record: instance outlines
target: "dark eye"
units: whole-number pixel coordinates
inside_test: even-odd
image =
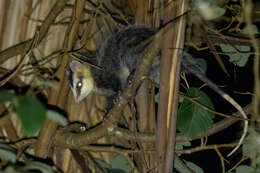
[[[77,89],[81,89],[83,84],[82,85],[82,81],[79,81],[79,83],[78,81],[76,85]]]
[[[78,81],[76,85],[76,91],[78,95],[80,95],[82,86],[83,85],[82,81]]]

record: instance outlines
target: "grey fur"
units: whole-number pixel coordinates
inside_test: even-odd
[[[102,68],[102,70],[92,67],[90,69],[95,82],[96,90],[98,93],[112,98],[114,94],[123,89],[126,85],[129,74],[133,74],[139,63],[143,55],[143,51],[149,42],[145,45],[141,44],[140,43],[146,40],[156,33],[156,29],[139,26],[130,25],[122,29],[108,37],[99,47],[96,52],[92,52],[92,56],[96,57],[91,59],[91,63],[96,65]],[[196,76],[203,81],[210,87],[219,94],[223,96],[224,92],[216,86],[217,85],[210,81],[200,69],[199,65],[197,64],[188,57],[184,56],[182,60],[182,71],[187,73],[191,73]],[[159,74],[159,57],[156,62],[154,62],[153,66],[150,71],[150,76],[154,76]]]
[[[145,45],[140,43],[145,40],[146,40],[156,33],[156,30],[154,29],[138,26],[127,26],[109,37],[102,43],[97,51],[91,54],[96,58],[90,62],[103,68],[102,70],[96,68],[90,67],[91,74],[92,74],[96,89],[94,91],[107,97],[108,110],[112,105],[112,100],[116,93],[125,87],[127,82],[128,74],[132,74],[135,70],[140,62],[143,55],[143,51],[149,42]],[[211,88],[238,109],[244,118],[247,119],[247,117],[245,113],[239,104],[228,95],[219,88],[218,89],[217,85],[210,81],[206,76],[200,69],[198,65],[188,57],[184,56],[182,59],[182,70],[188,73],[191,73],[207,84]],[[230,155],[241,145],[244,138],[246,134],[248,125],[248,121],[245,121],[244,131],[242,136],[237,147],[230,153]],[[155,74],[159,71],[159,64],[157,59],[150,71],[151,76]],[[69,75],[71,80],[73,75]]]
[[[91,58],[90,63],[98,66],[102,68],[102,70],[98,69],[99,68],[90,67],[91,73],[94,79],[95,85],[97,87],[96,92],[111,98],[119,91],[123,89],[126,85],[129,74],[133,74],[137,67],[143,55],[143,51],[149,43],[148,41],[146,45],[140,44],[140,43],[146,40],[156,33],[156,29],[139,26],[130,25],[122,29],[108,37],[99,47],[96,51],[91,53],[91,56],[96,58]],[[191,73],[195,75],[200,79],[208,84],[213,89],[218,93],[223,95],[223,92],[203,74],[199,67],[196,63],[192,61],[188,58],[183,58],[182,66],[182,70],[187,73]],[[159,54],[151,69],[149,76],[153,77],[159,74],[160,63],[159,62]],[[73,75],[69,75],[71,81],[71,76]]]

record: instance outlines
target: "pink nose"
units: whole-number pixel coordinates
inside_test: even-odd
[[[77,93],[75,99],[75,103],[78,104],[80,103],[80,97],[79,93]]]
[[[80,101],[77,97],[75,100],[76,105],[77,104],[81,103],[80,102]]]

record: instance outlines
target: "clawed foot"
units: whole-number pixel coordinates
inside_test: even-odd
[[[107,106],[106,110],[107,110],[103,118],[103,122],[104,121],[107,119],[108,119],[109,116],[108,115],[109,111],[116,105],[119,104],[120,100],[121,93],[120,90],[116,96],[112,96],[108,98],[107,99]]]
[[[132,74],[130,74],[127,79],[127,84],[130,85],[133,83],[133,79],[134,75]]]
[[[115,98],[113,98],[113,104],[115,105],[119,103],[120,101],[121,92],[120,90]]]

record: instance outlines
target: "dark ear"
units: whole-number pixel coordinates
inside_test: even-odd
[[[70,69],[74,72],[82,72],[81,68],[82,64],[79,62],[74,60],[70,62]]]

